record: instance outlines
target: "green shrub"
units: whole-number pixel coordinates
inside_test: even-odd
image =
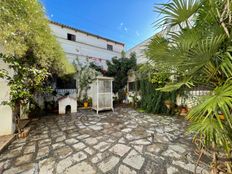
[[[146,111],[146,112],[158,114],[168,114],[172,115],[175,113],[174,108],[175,110],[174,106],[171,110],[168,110],[164,103],[165,100],[170,100],[175,104],[176,102],[177,92],[175,91],[168,93],[162,92],[154,89],[158,88],[157,87],[157,85],[150,82],[146,80],[140,80],[141,99],[140,103],[140,107]]]

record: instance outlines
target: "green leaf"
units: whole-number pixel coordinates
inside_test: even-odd
[[[156,25],[158,25],[158,27],[163,26],[172,27],[176,25],[180,25],[184,22],[188,22],[189,18],[191,18],[196,13],[199,8],[201,4],[199,0],[173,0],[169,3],[163,4],[161,4],[155,8],[155,11],[161,14],[162,16],[162,18],[161,19],[157,21]]]
[[[187,87],[190,88],[194,86],[192,82],[188,80],[191,80],[189,79],[187,80],[185,80],[182,82],[167,84],[163,87],[162,88],[158,88],[155,90],[159,90],[165,92],[170,92],[176,90],[177,90],[183,87]]]

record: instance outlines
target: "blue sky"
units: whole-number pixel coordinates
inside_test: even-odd
[[[46,10],[47,15],[51,20],[65,24],[83,30],[111,39],[122,42],[126,44],[126,49],[128,49],[148,38],[157,32],[153,26],[153,22],[157,19],[158,15],[154,11],[154,4],[166,2],[166,0],[41,0]]]

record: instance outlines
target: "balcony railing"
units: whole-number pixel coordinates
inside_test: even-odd
[[[77,93],[76,89],[56,89],[57,94],[60,95],[64,95],[68,93],[71,94],[69,95],[76,94]]]

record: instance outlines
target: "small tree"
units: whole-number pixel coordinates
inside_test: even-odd
[[[113,92],[115,93],[119,93],[119,101],[122,101],[125,96],[124,93],[124,89],[127,84],[128,78],[128,72],[133,69],[136,69],[136,56],[135,54],[131,54],[129,58],[126,58],[124,54],[123,53],[121,58],[114,57],[116,58],[112,58],[112,61],[107,61],[108,70],[106,74],[107,76],[114,77],[113,86]]]
[[[42,5],[36,0],[0,0],[0,44],[3,48],[4,54],[16,57],[20,59],[23,58],[25,63],[28,62],[24,66],[36,65],[37,69],[43,68],[47,69],[49,73],[56,74],[61,74],[74,72],[74,68],[69,63],[66,58],[63,50],[58,42],[51,32],[47,18],[44,14],[44,10]]]
[[[10,88],[10,94],[11,100],[9,101],[5,101],[1,104],[5,104],[10,105],[15,113],[16,117],[16,126],[18,130],[19,134],[21,132],[20,128],[19,128],[20,116],[20,106],[24,106],[28,104],[30,102],[34,100],[34,96],[35,92],[47,92],[51,89],[47,87],[45,87],[45,82],[49,75],[50,75],[47,71],[46,69],[38,69],[35,67],[30,67],[24,66],[24,64],[20,58],[7,56],[0,54],[0,58],[6,63],[8,64],[10,69],[14,71],[13,75],[10,75],[8,71],[4,69],[0,69],[0,78],[2,78],[6,80]]]
[[[20,112],[19,105],[26,104],[33,99],[35,93],[37,92],[46,91],[44,86],[48,76],[53,74],[57,74],[61,75],[66,73],[73,72],[73,67],[69,64],[61,47],[55,38],[52,34],[48,24],[50,23],[45,16],[43,6],[36,0],[0,0],[0,44],[2,53],[0,57],[5,63],[7,63],[14,72],[13,76],[9,75],[7,70],[1,69],[0,72],[0,77],[6,79],[11,91],[10,92],[10,101],[4,103],[11,105],[17,116]]]
[[[81,99],[83,96],[86,101],[87,99],[87,93],[90,88],[90,86],[96,78],[96,77],[99,73],[92,68],[91,69],[90,64],[88,58],[86,60],[85,64],[82,64],[79,59],[80,58],[76,58],[76,61],[74,61],[74,66],[75,64],[76,69],[78,72],[77,74],[78,78],[79,86],[78,101],[81,101]],[[84,91],[84,96],[83,94]]]

